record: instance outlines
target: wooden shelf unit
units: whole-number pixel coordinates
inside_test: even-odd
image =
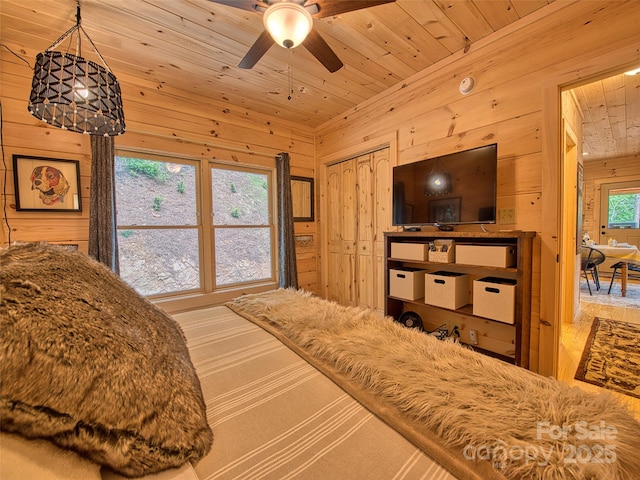
[[[478,331],[478,345],[470,345],[473,349],[523,367],[528,368],[529,362],[533,241],[536,233],[519,231],[503,232],[460,232],[420,231],[416,232],[385,232],[385,314],[393,317],[397,320],[404,311],[415,311],[421,315],[425,330],[433,330],[446,323],[450,332],[454,325],[459,327],[462,342],[468,344],[468,330],[473,329]],[[473,280],[481,277],[492,276],[516,280],[514,322],[511,324],[473,315],[472,303],[455,310],[424,304],[424,298],[412,301],[394,297],[389,295],[389,269],[408,267],[419,268],[433,272],[441,270],[470,274],[471,279],[470,286],[472,290]],[[439,239],[454,239],[457,248],[461,244],[484,245],[507,245],[516,247],[516,266],[508,268],[400,259],[391,257],[391,244],[400,242],[415,243],[427,243]]]

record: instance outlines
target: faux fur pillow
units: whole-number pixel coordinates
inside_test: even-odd
[[[126,476],[140,476],[179,466],[188,461],[196,462],[210,450],[213,436],[206,419],[206,410],[199,381],[193,367],[182,331],[175,321],[136,293],[107,268],[83,254],[44,244],[23,244],[0,250],[0,418],[2,431],[18,433],[25,437],[47,439],[61,447],[71,449]]]

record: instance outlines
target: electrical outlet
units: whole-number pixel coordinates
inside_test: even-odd
[[[478,337],[477,330],[470,329],[469,332],[469,334],[470,344],[475,345],[479,344],[478,343]]]
[[[516,224],[516,212],[514,208],[503,208],[499,210],[499,224]]]

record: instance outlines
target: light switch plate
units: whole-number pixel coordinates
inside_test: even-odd
[[[511,208],[504,208],[499,210],[499,223],[504,225],[505,224],[516,224],[516,213],[515,209]]]

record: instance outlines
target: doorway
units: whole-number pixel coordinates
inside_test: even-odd
[[[640,167],[637,160],[640,132],[633,126],[640,123],[640,97],[635,93],[640,87],[640,75],[626,75],[626,68],[583,84],[569,86],[562,91],[562,179],[561,186],[562,212],[561,281],[563,285],[561,307],[564,323],[572,321],[573,316],[566,317],[572,309],[568,306],[574,304],[576,315],[579,307],[580,267],[579,256],[570,254],[571,244],[580,243],[584,236],[597,244],[607,244],[610,237],[619,242],[640,246]],[[582,204],[571,209],[571,202],[576,198],[572,186],[575,179],[576,168],[583,173]],[[599,270],[606,274],[611,273],[610,265],[617,262],[607,261]],[[575,132],[576,148],[572,150],[571,129]],[[572,270],[572,260],[579,264]],[[575,237],[571,226],[576,225]],[[573,276],[573,282],[566,276]]]
[[[620,118],[620,111],[636,111],[631,122],[640,122],[640,105],[628,104],[636,97],[619,95],[616,113],[611,102],[607,103],[606,88],[614,90],[613,84],[623,89],[624,78],[620,74],[600,79],[590,84],[566,88],[562,93],[562,177],[561,188],[562,232],[560,280],[562,286],[559,306],[563,321],[558,323],[559,330],[557,378],[572,384],[576,363],[582,352],[586,333],[590,331],[590,322],[605,309],[608,316],[624,320],[636,315],[637,310],[621,307],[612,294],[606,296],[609,283],[605,265],[598,268],[605,276],[600,293],[611,302],[606,306],[590,303],[592,298],[580,293],[580,286],[585,284],[581,276],[580,257],[571,251],[586,233],[597,244],[606,244],[610,237],[615,237],[618,242],[638,245],[640,231],[638,218],[640,210],[640,166],[637,161],[637,141],[632,138],[621,140],[624,133],[632,135],[635,130],[617,124],[616,141],[611,142],[611,125],[615,114]],[[597,121],[593,110],[589,111],[585,95],[599,90],[602,96],[601,101],[590,104],[599,106]],[[570,135],[565,125],[567,118],[580,119],[574,120],[577,142],[576,154],[574,158]],[[575,209],[568,208],[580,187],[581,170],[584,180],[582,191],[582,205],[576,205]],[[572,191],[571,186],[577,168],[577,192]],[[612,148],[611,144],[621,147],[627,144],[630,148],[626,152]],[[573,99],[573,104],[580,116],[576,117],[570,106],[569,96]],[[594,152],[597,139],[603,141],[603,148]],[[631,80],[640,86],[640,78]],[[610,122],[602,121],[606,117]]]

